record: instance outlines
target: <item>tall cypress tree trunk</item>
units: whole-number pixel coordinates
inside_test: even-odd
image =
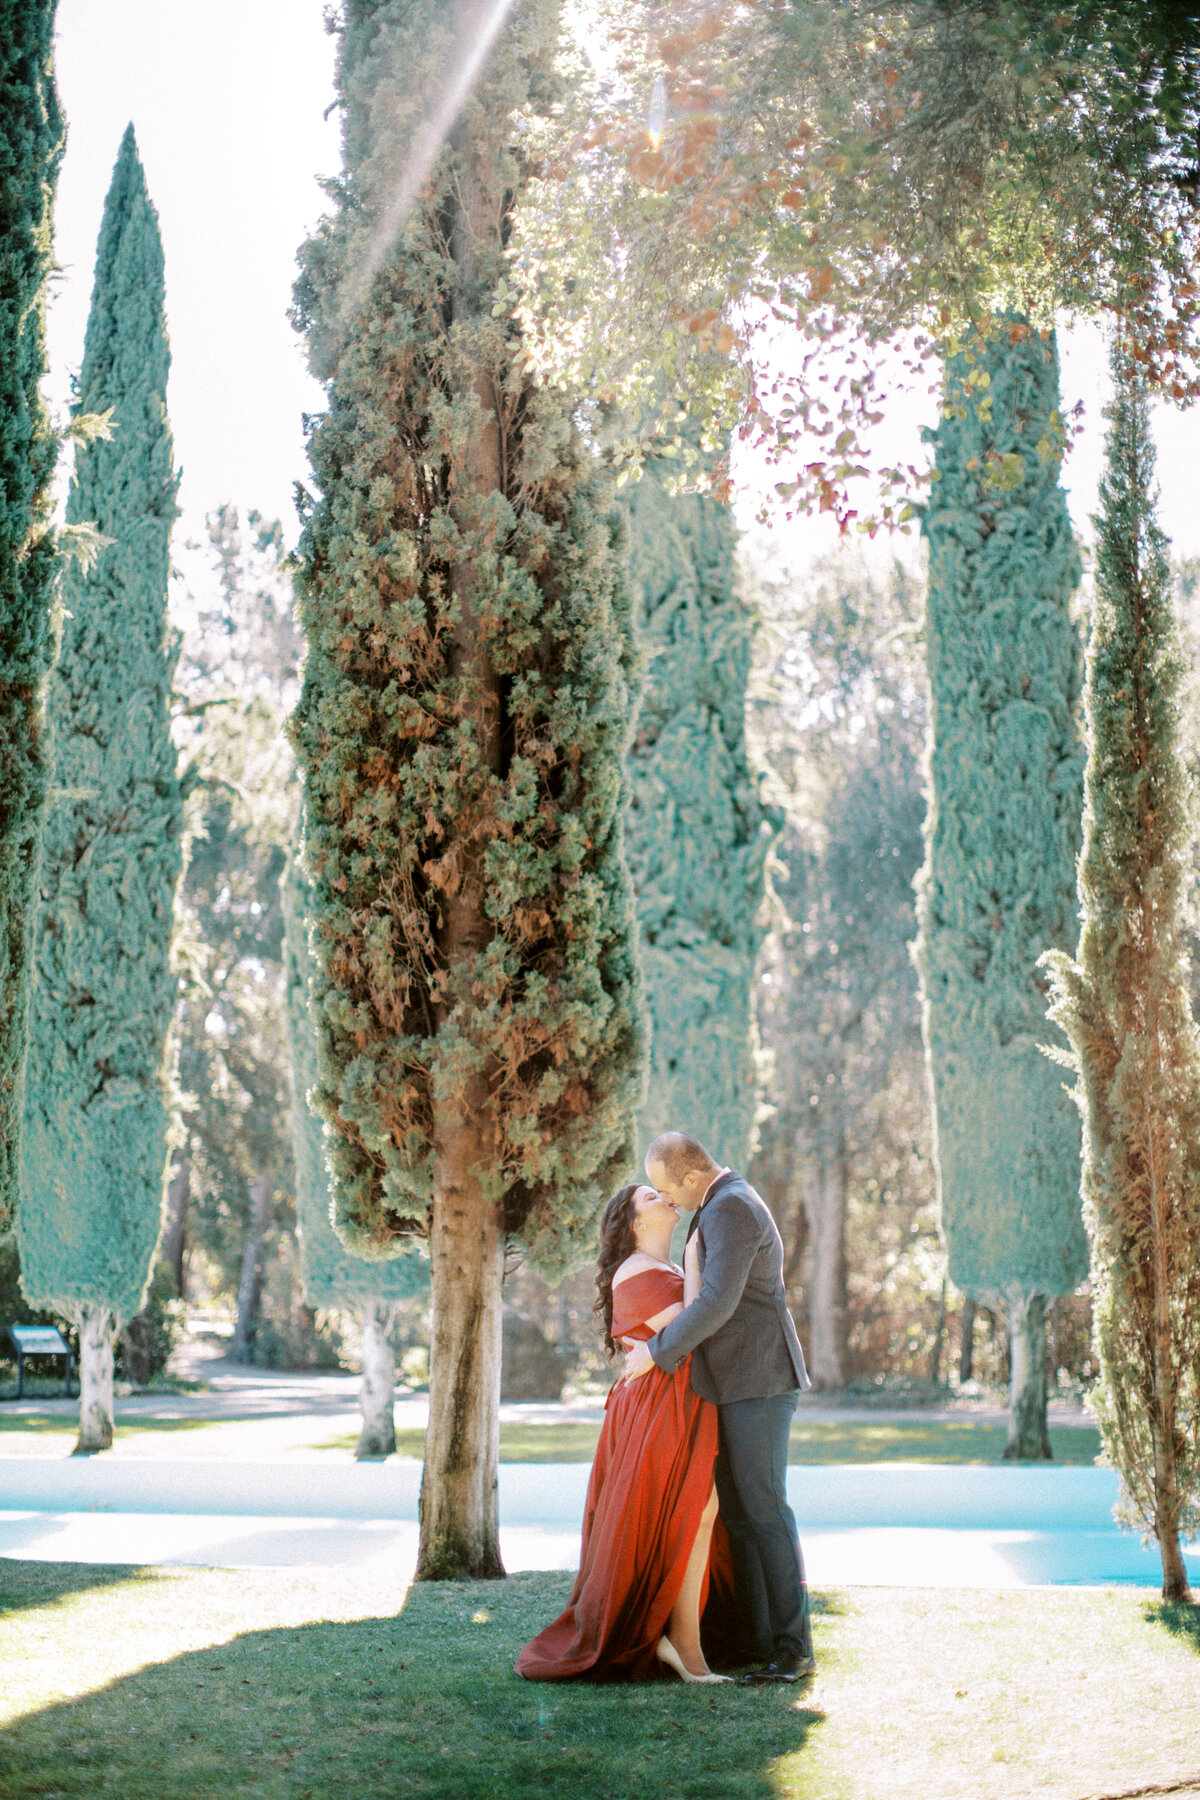
[[[438,1134],[437,1189],[429,1240],[433,1304],[430,1361],[430,1408],[421,1491],[418,1579],[491,1578],[504,1575],[499,1546],[498,1503],[498,1452],[504,1238],[501,1208],[485,1201],[478,1172],[487,1143],[476,1119],[445,1120]]]
[[[1052,1452],[1047,1426],[1046,1333],[1046,1301],[1044,1295],[1016,1292],[1008,1297],[1007,1310],[1011,1349],[1011,1395],[1008,1435],[1002,1459],[1026,1461],[1051,1460]]]
[[[394,1359],[390,1335],[395,1316],[394,1303],[369,1299],[361,1305],[359,1314],[362,1340],[362,1366],[360,1388],[361,1431],[355,1454],[358,1459],[382,1458],[395,1454],[394,1390],[395,1386]]]
[[[974,1333],[977,1308],[977,1302],[971,1295],[965,1295],[963,1301],[960,1324],[959,1378],[960,1386],[973,1379],[974,1371]]]
[[[931,1349],[929,1367],[929,1379],[934,1388],[942,1384],[942,1365],[948,1316],[947,1299],[947,1281],[943,1275],[939,1296],[939,1306],[933,1344]]]
[[[186,1148],[181,1150],[167,1188],[166,1222],[159,1250],[160,1259],[171,1269],[177,1296],[186,1300],[185,1260],[187,1239],[187,1217],[190,1195],[190,1161]]]
[[[113,1401],[114,1319],[110,1310],[103,1305],[86,1304],[78,1309],[76,1316],[80,1340],[79,1370],[80,1388],[80,1410],[79,1433],[73,1454],[89,1454],[110,1449],[113,1441]]]
[[[262,1250],[270,1216],[273,1185],[269,1178],[261,1178],[250,1187],[250,1217],[244,1246],[237,1298],[236,1322],[228,1358],[235,1363],[250,1363],[253,1359],[253,1348],[263,1288]]]
[[[502,1205],[484,1195],[482,1175],[494,1162],[496,1139],[488,1080],[478,1072],[455,1091],[441,1091],[434,1099],[435,1196],[430,1224],[432,1311],[430,1402],[420,1506],[421,1534],[417,1579],[441,1579],[450,1574],[486,1578],[504,1575],[499,1547],[497,1485],[504,1231]],[[492,933],[485,911],[487,819],[481,795],[478,810],[465,810],[456,823],[458,886],[447,898],[442,942],[450,995],[459,992]],[[475,566],[460,561],[452,578],[459,604],[451,666],[473,700],[472,732],[481,766],[494,776],[500,772],[500,679],[481,645],[484,640],[474,605]],[[466,144],[458,146],[465,166],[450,241],[456,269],[453,319],[466,330],[472,322],[479,279],[477,245],[493,256],[500,244],[505,202],[479,178]],[[451,512],[464,529],[478,528],[482,511],[504,484],[501,436],[493,386],[482,368],[472,384],[480,413]]]
[[[838,1391],[846,1386],[848,1309],[845,1234],[847,1202],[847,1175],[844,1141],[831,1146],[821,1146],[803,1189],[812,1259],[809,1295],[811,1362],[810,1372],[815,1390]]]

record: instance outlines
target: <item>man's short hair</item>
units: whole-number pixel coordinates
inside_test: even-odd
[[[672,1182],[680,1182],[690,1172],[695,1171],[703,1173],[718,1166],[708,1151],[695,1137],[679,1132],[672,1131],[661,1134],[653,1140],[646,1153],[646,1166],[653,1164],[660,1166]]]

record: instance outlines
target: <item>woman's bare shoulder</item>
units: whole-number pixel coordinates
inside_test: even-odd
[[[612,1282],[614,1289],[626,1280],[643,1273],[655,1271],[682,1275],[683,1271],[674,1264],[665,1265],[658,1259],[640,1251],[635,1251],[620,1264],[614,1272]]]

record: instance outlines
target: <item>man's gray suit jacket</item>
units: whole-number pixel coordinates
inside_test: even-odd
[[[755,1190],[737,1172],[729,1171],[716,1179],[688,1234],[697,1238],[703,1286],[696,1300],[648,1342],[653,1361],[669,1374],[691,1353],[691,1384],[698,1394],[718,1404],[768,1397],[812,1386],[783,1286],[783,1245],[771,1213]]]

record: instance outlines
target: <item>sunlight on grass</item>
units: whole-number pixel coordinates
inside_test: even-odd
[[[1006,1436],[1003,1428],[966,1421],[881,1423],[852,1421],[806,1420],[793,1427],[789,1460],[794,1465],[919,1461],[943,1464],[986,1464],[1000,1461]],[[500,1460],[504,1463],[590,1463],[600,1432],[600,1424],[579,1422],[540,1424],[506,1421],[500,1425]],[[1100,1436],[1095,1427],[1051,1427],[1051,1436],[1056,1461],[1064,1466],[1093,1464],[1100,1450]],[[420,1461],[424,1453],[424,1431],[420,1429],[397,1430],[397,1456]],[[356,1431],[323,1440],[313,1448],[352,1452],[357,1444]]]
[[[77,1420],[69,1417],[50,1415],[0,1416],[0,1455],[32,1454],[42,1456],[50,1454],[68,1455],[78,1436]],[[222,1426],[221,1420],[185,1418],[138,1419],[129,1423],[117,1422],[114,1429],[114,1442],[126,1443],[150,1434],[197,1431]]]
[[[1145,1589],[983,1592],[868,1590],[814,1596],[819,1677],[807,1690],[689,1689],[667,1680],[635,1687],[523,1683],[510,1672],[518,1647],[561,1608],[571,1576],[527,1573],[502,1582],[401,1585],[384,1565],[348,1570],[122,1570],[0,1561],[0,1800],[201,1800],[254,1795],[270,1800],[391,1800],[410,1794],[441,1800],[829,1800],[1067,1800],[1200,1778],[1200,1656],[1191,1612],[1158,1607]]]
[[[1003,1427],[977,1423],[969,1420],[884,1422],[802,1419],[793,1427],[789,1459],[790,1463],[866,1463],[882,1461],[921,1461],[944,1464],[983,1464],[1001,1461],[1006,1435]],[[1094,1426],[1051,1426],[1050,1435],[1055,1461],[1066,1465],[1092,1464],[1100,1450],[1100,1434]]]

